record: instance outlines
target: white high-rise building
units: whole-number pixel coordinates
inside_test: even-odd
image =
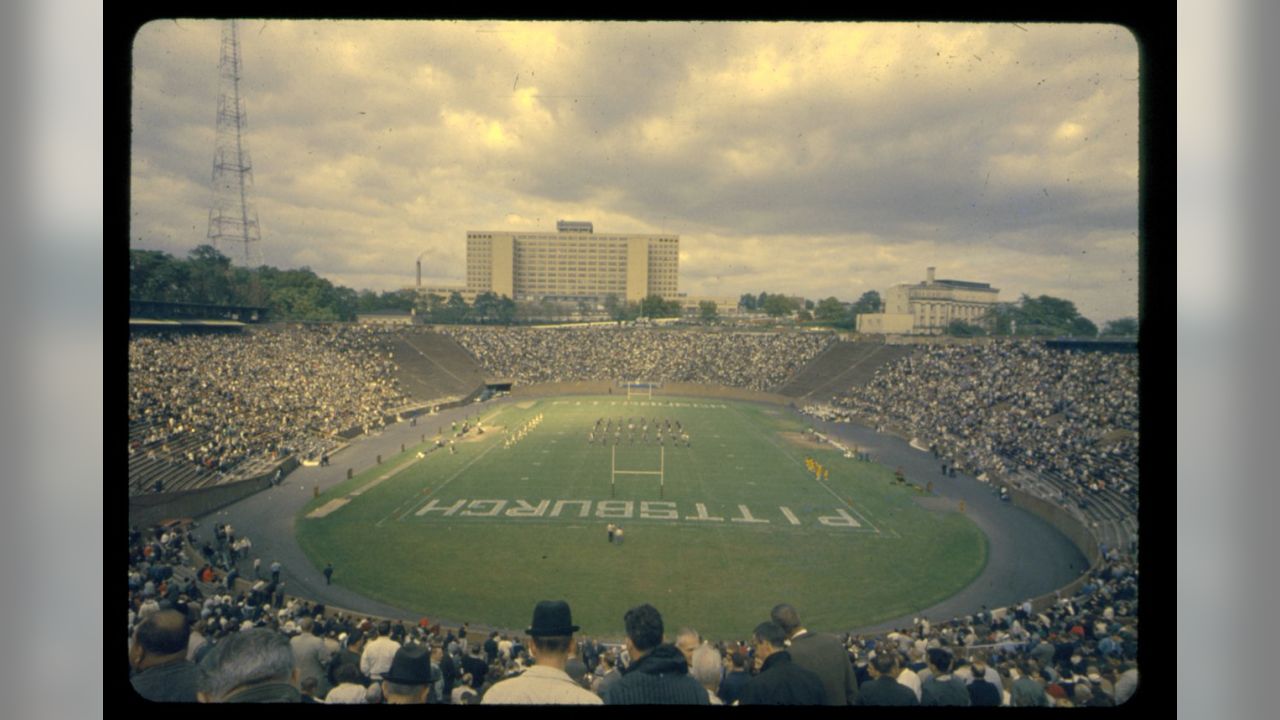
[[[600,304],[611,293],[621,301],[638,301],[651,294],[673,299],[678,291],[678,235],[596,234],[590,222],[559,221],[555,232],[472,231],[467,232],[467,291],[477,293],[488,291],[520,301],[545,299],[566,302],[586,301]]]

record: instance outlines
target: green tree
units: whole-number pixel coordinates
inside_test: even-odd
[[[373,290],[365,289],[358,292],[357,297],[357,310],[361,313],[370,313],[381,309],[380,301],[376,293]]]
[[[466,302],[458,291],[451,292],[445,305],[443,314],[446,322],[453,323],[461,323],[466,321],[468,313],[468,307]]]
[[[497,310],[499,299],[497,295],[490,291],[486,291],[477,295],[472,304],[472,316],[473,320],[483,323],[497,319]]]
[[[130,250],[130,297],[134,299],[162,302],[197,302],[193,297],[188,263],[177,259],[165,252],[142,250]]]
[[[1137,319],[1132,317],[1127,317],[1115,320],[1108,321],[1104,327],[1102,334],[1108,336],[1137,337],[1139,328]]]
[[[713,301],[707,300],[699,301],[699,313],[700,319],[704,322],[714,322],[718,317],[718,305]]]
[[[797,320],[801,322],[807,322],[813,320],[813,316],[808,309],[801,308],[797,313]]]
[[[1014,303],[1005,302],[994,305],[980,320],[989,330],[993,336],[1008,336],[1012,334],[1014,322],[1018,310]]]
[[[778,317],[791,314],[798,309],[796,304],[792,299],[780,294],[766,296],[763,308],[768,315],[772,317]]]
[[[650,318],[663,317],[671,317],[679,314],[679,305],[678,301],[674,301],[674,314],[672,311],[672,304],[663,299],[660,295],[652,294],[642,299],[640,311],[641,316]]]
[[[357,294],[355,290],[342,286],[334,286],[332,292],[332,302],[335,313],[341,320],[354,320],[357,310]]]
[[[1070,327],[1071,335],[1077,337],[1096,337],[1098,333],[1098,328],[1094,323],[1084,316],[1078,316],[1072,320]]]
[[[497,321],[504,324],[510,324],[515,320],[516,314],[516,303],[509,297],[504,295],[499,297],[495,310]]]
[[[622,305],[619,300],[617,294],[609,293],[605,298],[603,303],[605,311],[611,319],[617,320],[621,320],[624,314]]]
[[[417,302],[418,313],[430,321],[435,322],[439,321],[446,302],[446,298],[440,294],[434,293],[429,293],[420,297]]]
[[[756,297],[749,293],[744,293],[739,300],[739,307],[748,312],[756,310],[757,306]]]
[[[189,254],[190,274],[193,302],[222,305],[234,303],[231,284],[231,260],[211,245],[205,244],[195,247]]]
[[[985,335],[986,331],[980,326],[968,323],[958,319],[953,321],[945,328],[948,335],[959,337],[972,337]]]
[[[843,305],[836,297],[832,296],[821,300],[816,305],[814,315],[818,320],[828,322],[834,322],[839,321],[845,318],[847,314]]]
[[[851,312],[852,315],[876,313],[880,312],[882,308],[882,301],[878,291],[871,290],[863,293],[857,301],[852,305]]]

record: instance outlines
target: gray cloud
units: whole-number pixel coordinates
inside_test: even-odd
[[[557,218],[589,219],[601,230],[678,232],[682,237],[681,290],[732,295],[764,289],[852,299],[863,291],[921,277],[924,265],[963,268],[967,278],[1042,294],[1041,279],[1102,319],[1136,314],[1136,283],[1109,275],[1118,267],[1136,272],[1137,140],[1137,47],[1127,31],[1112,26],[898,25],[775,23],[414,23],[257,21],[242,23],[244,92],[250,120],[246,141],[256,163],[253,196],[262,223],[264,256],[271,265],[308,264],[320,274],[381,290],[410,283],[417,253],[429,251],[436,277],[462,278],[466,229],[551,226]],[[215,21],[155,22],[139,31],[134,51],[132,242],[182,254],[205,238],[220,28]]]

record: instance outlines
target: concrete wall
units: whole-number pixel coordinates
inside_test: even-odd
[[[1063,507],[1006,484],[999,483],[1008,488],[1011,501],[1015,506],[1025,509],[1044,520],[1064,534],[1083,554],[1088,562],[1090,570],[1096,569],[1102,559],[1097,538],[1091,530],[1078,518]],[[1089,580],[1086,572],[1074,581],[1052,593],[1031,599],[1033,607],[1037,612],[1053,605],[1059,595],[1065,598],[1076,593]]]
[[[197,518],[217,510],[268,487],[277,469],[273,468],[260,475],[244,480],[194,490],[136,496],[129,499],[129,523],[140,527],[147,527],[166,519],[188,517]],[[295,456],[290,456],[277,466],[286,476],[299,466],[299,459]]]
[[[673,397],[706,397],[783,405],[790,405],[794,399],[782,395],[735,388],[728,388],[720,386],[683,383],[662,383],[662,386],[654,389],[653,400],[658,401]],[[514,385],[511,393],[511,397],[544,397],[562,395],[607,395],[611,389],[614,395],[626,400],[626,389],[615,386],[611,381],[576,381],[574,382],[548,383],[533,385]]]

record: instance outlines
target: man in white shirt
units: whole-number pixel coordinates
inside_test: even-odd
[[[383,676],[390,668],[397,652],[400,648],[400,644],[389,637],[390,631],[390,622],[384,620],[377,626],[377,638],[367,643],[361,656],[360,669],[363,674],[376,682],[381,680]]]
[[[573,644],[573,633],[581,628],[572,624],[570,607],[565,601],[541,601],[535,606],[532,625],[526,632],[531,637],[530,652],[537,662],[522,674],[497,683],[484,694],[481,704],[602,704],[601,698],[574,682],[564,670]]]

